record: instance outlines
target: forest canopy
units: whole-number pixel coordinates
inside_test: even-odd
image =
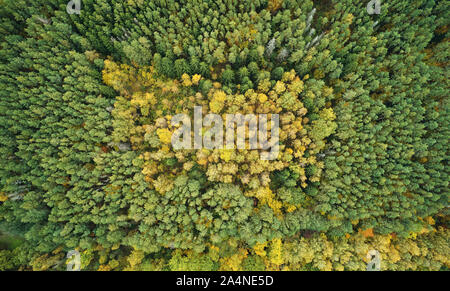
[[[81,254],[81,270],[366,270],[368,251],[379,251],[382,270],[446,270],[450,267],[449,196],[449,40],[450,0],[382,1],[379,14],[367,12],[368,1],[325,0],[157,0],[83,0],[79,13],[68,14],[67,0],[0,0],[0,229],[0,270],[66,270],[68,251],[75,250]],[[176,129],[170,120],[179,113],[191,116],[199,105],[205,114],[277,114],[279,118],[279,152],[276,160],[262,160],[259,149],[174,149],[170,140]]]

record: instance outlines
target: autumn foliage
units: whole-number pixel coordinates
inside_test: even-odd
[[[83,270],[366,270],[368,251],[379,251],[383,270],[447,270],[450,266],[448,203],[449,198],[448,141],[449,137],[448,66],[449,58],[448,1],[418,0],[383,1],[380,15],[368,15],[364,1],[337,0],[327,1],[280,0],[204,1],[123,1],[111,0],[83,1],[83,13],[69,15],[60,1],[2,1],[0,7],[0,248],[0,270],[64,270],[68,250],[79,250]],[[181,112],[192,118],[197,105],[204,115],[214,112],[224,119],[228,113],[280,115],[279,154],[275,160],[260,159],[261,148],[174,149],[171,138],[178,127],[171,120]],[[202,135],[208,137],[211,128],[203,128]],[[245,142],[248,146],[251,136],[246,134]]]

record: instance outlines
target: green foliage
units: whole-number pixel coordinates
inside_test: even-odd
[[[0,0],[0,187],[0,229],[9,235],[0,234],[0,270],[63,270],[67,251],[77,249],[82,255],[84,270],[282,270],[364,270],[364,258],[370,246],[382,251],[385,270],[448,270],[449,130],[449,1],[383,1],[380,15],[368,15],[365,1],[336,0],[328,1],[223,1],[124,1],[113,0],[83,1],[82,14],[67,15],[65,0]],[[246,152],[170,152],[169,116],[189,110],[193,105],[209,106],[218,112],[280,113],[281,154],[278,160],[265,164]]]

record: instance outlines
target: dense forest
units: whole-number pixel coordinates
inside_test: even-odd
[[[379,251],[381,270],[446,270],[450,269],[449,193],[449,42],[450,0],[382,0],[379,14],[367,12],[368,1],[334,0],[82,0],[79,13],[69,13],[68,0],[0,0],[0,270],[66,270],[68,251],[77,250],[81,256],[81,270],[366,270],[369,250]],[[204,113],[279,114],[279,154],[276,160],[261,160],[258,149],[173,149],[170,139],[176,128],[170,123],[173,116],[183,113],[192,116],[195,106],[201,106]]]

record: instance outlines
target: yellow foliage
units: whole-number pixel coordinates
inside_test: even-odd
[[[131,269],[133,269],[137,267],[142,261],[145,256],[145,254],[143,251],[139,250],[133,250],[131,254],[129,255],[127,259],[130,265]]]
[[[217,262],[219,259],[219,249],[220,251],[219,247],[212,245],[209,248],[209,256],[213,261]]]
[[[157,179],[153,181],[153,185],[155,188],[155,190],[162,194],[164,194],[164,193],[172,190],[174,186],[173,181],[169,178],[164,175],[159,175]]]
[[[6,202],[4,201],[8,200],[8,196],[6,196],[2,191],[0,194],[0,202]]]
[[[281,214],[280,208],[281,210],[282,204],[280,201],[276,200],[272,191],[269,187],[261,187],[253,191],[248,192],[249,196],[253,196],[257,198],[260,201],[261,205],[267,204],[270,208],[272,208],[274,212],[277,216]]]
[[[201,80],[201,75],[197,74],[196,74],[192,76],[192,82],[194,85],[198,85],[200,80]]]
[[[268,98],[267,95],[266,95],[262,93],[258,94],[258,99],[260,103],[262,103],[266,102]]]
[[[290,213],[296,210],[298,208],[294,205],[288,205],[286,209],[287,212]]]
[[[435,223],[434,219],[430,216],[426,217],[424,219],[425,223],[426,222],[430,225],[434,225]]]
[[[266,251],[263,249],[267,246],[268,242],[263,242],[265,243],[256,243],[254,247],[253,248],[254,252],[259,256],[264,257],[266,256]]]
[[[182,78],[183,85],[187,87],[191,86],[192,84],[192,82],[189,75],[185,73],[184,73],[181,78]]]
[[[233,153],[234,151],[230,149],[221,149],[220,152],[220,158],[226,162],[230,161],[233,155]]]
[[[280,238],[276,238],[271,241],[271,248],[269,254],[269,259],[271,263],[277,266],[283,264],[282,253],[282,243]]]
[[[240,248],[236,253],[229,257],[224,258],[220,259],[221,267],[220,265],[220,270],[225,271],[238,271],[242,270],[242,266],[241,266],[243,259],[247,258],[248,251],[245,249]]]
[[[215,113],[219,113],[222,109],[225,103],[226,98],[226,94],[224,91],[220,90],[216,90],[213,94],[213,97],[209,105],[210,105],[210,108],[211,112]]]
[[[275,92],[278,94],[279,94],[283,93],[286,89],[286,87],[284,83],[280,81],[277,81],[274,87]]]
[[[124,64],[119,65],[109,60],[105,60],[104,64],[103,75],[103,81],[108,85],[125,95],[129,93],[127,89],[130,85],[136,81],[134,76],[134,72],[133,68],[128,65]]]
[[[170,144],[171,142],[172,133],[166,128],[162,128],[164,129],[157,129],[157,134],[159,138],[160,141],[164,144]]]
[[[320,117],[322,117],[322,119],[332,121],[336,119],[336,116],[332,108],[324,108],[320,113]]]
[[[267,7],[269,11],[274,12],[281,8],[283,1],[284,0],[270,0],[268,1],[268,5]]]
[[[353,22],[354,16],[354,15],[350,13],[346,15],[343,20],[344,20],[345,23],[350,24]]]
[[[98,271],[111,271],[111,267],[108,265],[100,265],[98,269]]]

